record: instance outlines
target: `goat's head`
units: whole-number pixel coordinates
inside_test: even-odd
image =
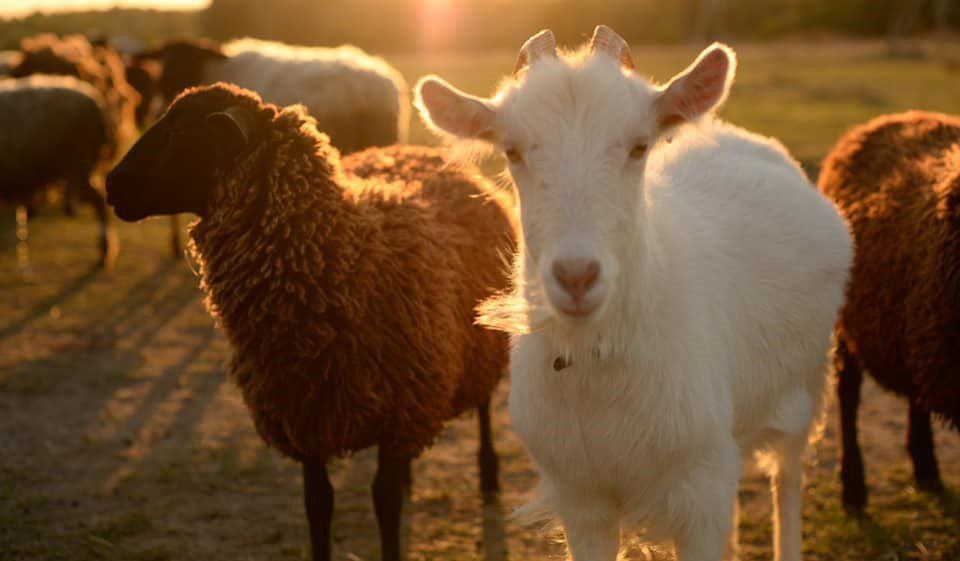
[[[530,38],[522,48],[513,78],[505,81],[493,98],[482,98],[463,93],[436,76],[422,78],[416,88],[418,110],[430,128],[446,136],[489,143],[503,151],[519,194],[524,242],[524,281],[546,296],[551,314],[569,322],[582,322],[601,315],[615,289],[622,265],[630,256],[631,240],[641,231],[643,211],[643,178],[649,149],[671,129],[712,112],[725,99],[734,73],[735,54],[722,44],[709,47],[686,69],[660,88],[634,72],[628,44],[608,27],[598,26],[589,45],[577,52],[558,54],[552,33],[546,30]]]

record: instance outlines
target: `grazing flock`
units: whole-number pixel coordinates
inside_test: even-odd
[[[726,561],[737,557],[737,488],[746,463],[757,457],[771,479],[775,561],[800,561],[802,546],[803,457],[822,417],[831,359],[838,380],[844,506],[862,512],[867,496],[856,426],[863,370],[909,401],[908,444],[919,489],[943,491],[933,447],[931,417],[960,423],[960,118],[920,112],[881,117],[846,134],[826,160],[816,187],[781,144],[715,118],[735,80],[737,57],[726,45],[712,45],[665,85],[652,84],[636,69],[627,42],[607,26],[598,26],[589,42],[577,50],[559,51],[551,31],[537,33],[522,46],[514,69],[490,98],[464,92],[434,75],[416,83],[413,104],[428,127],[459,151],[405,145],[411,103],[405,79],[386,62],[352,47],[305,48],[247,39],[226,43],[179,41],[131,53],[103,39],[42,35],[24,40],[18,51],[0,53],[0,201],[29,206],[54,189],[69,212],[74,198],[93,204],[101,224],[99,265],[108,269],[119,256],[110,209],[125,222],[170,215],[173,254],[181,253],[177,214],[194,214],[188,249],[198,263],[208,311],[218,319],[233,349],[229,368],[264,442],[302,464],[305,508],[314,561],[330,560],[334,490],[327,474],[327,460],[377,445],[379,465],[371,488],[384,561],[405,558],[401,523],[412,485],[411,462],[434,441],[446,421],[469,409],[478,410],[480,491],[493,501],[500,486],[488,404],[499,379],[510,373],[510,421],[541,473],[538,493],[522,514],[561,523],[574,561],[615,561],[621,549],[621,530],[639,524],[651,539],[670,541],[679,561]],[[502,152],[514,190],[504,193],[459,153]]]

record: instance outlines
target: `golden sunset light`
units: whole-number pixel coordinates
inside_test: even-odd
[[[0,561],[960,561],[960,0],[0,0]]]

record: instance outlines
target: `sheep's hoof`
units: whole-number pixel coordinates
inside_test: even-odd
[[[944,493],[945,489],[942,481],[938,478],[926,478],[922,479],[917,479],[916,484],[917,489],[923,492],[940,495]]]
[[[853,484],[846,484],[843,489],[842,499],[844,509],[849,516],[856,518],[863,518],[865,512],[867,501],[867,492],[865,486]]]
[[[849,502],[845,498],[843,504],[844,510],[849,517],[856,519],[861,520],[866,518],[866,501],[864,497],[858,502]]]

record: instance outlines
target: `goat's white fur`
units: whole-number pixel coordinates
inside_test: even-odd
[[[418,93],[425,87],[447,87],[432,76],[418,84],[417,104],[428,125],[447,134],[453,131],[430,118],[434,112],[465,107],[466,118],[484,120],[500,147],[520,148],[524,159],[509,166],[520,200],[523,242],[515,262],[517,285],[515,293],[485,307],[486,321],[514,332],[511,360],[510,420],[541,471],[538,497],[527,509],[557,516],[565,528],[569,549],[575,561],[614,561],[619,550],[621,525],[640,522],[655,539],[671,539],[679,561],[714,561],[735,557],[734,506],[742,459],[765,452],[775,500],[775,560],[801,561],[802,456],[813,423],[820,413],[830,338],[852,257],[850,234],[833,206],[819,195],[780,143],[715,120],[709,115],[669,131],[659,130],[655,118],[664,93],[605,54],[582,52],[555,59],[541,57],[525,74],[505,82],[494,97],[450,105],[441,94],[425,99]],[[603,303],[588,321],[571,321],[551,305],[547,260],[573,252],[594,256],[602,262]],[[644,161],[632,162],[625,157],[636,138],[651,144]],[[725,98],[730,76],[712,77],[721,84],[715,103]],[[568,367],[558,372],[552,366],[559,355],[570,358]],[[719,46],[729,57],[727,69],[734,71],[732,51]]]

